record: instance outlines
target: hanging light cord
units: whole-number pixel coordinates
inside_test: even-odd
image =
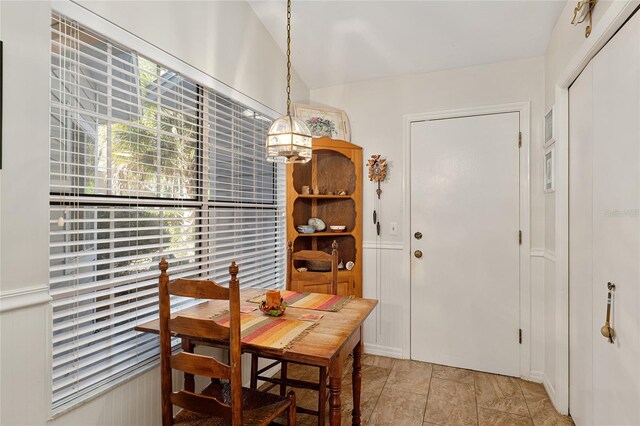
[[[290,58],[291,54],[291,0],[287,0],[287,55],[287,89],[286,87],[287,95],[287,116],[291,116],[290,111],[291,97],[290,99],[291,86],[290,88],[291,72],[291,62]]]

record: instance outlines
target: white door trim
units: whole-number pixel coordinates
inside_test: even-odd
[[[413,122],[460,117],[513,112],[519,112],[522,141],[520,160],[520,224],[523,235],[522,245],[520,251],[520,327],[523,332],[523,338],[520,350],[520,374],[522,378],[530,378],[531,339],[530,268],[530,102],[525,102],[515,103],[403,115],[403,122],[403,204],[404,210],[403,223],[410,224],[410,196],[411,192],[410,181],[410,144],[410,129]],[[403,314],[403,352],[404,358],[410,358],[411,296],[410,254],[410,227],[406,225],[406,230],[403,235],[404,269],[409,274],[406,292],[408,296],[405,304],[406,308]]]
[[[565,68],[555,83],[555,107],[558,133],[556,139],[555,157],[556,167],[555,245],[556,263],[555,285],[556,313],[556,360],[555,397],[553,401],[556,409],[563,414],[569,414],[569,300],[568,294],[569,248],[569,219],[568,174],[569,160],[568,156],[569,142],[569,87],[591,60],[622,26],[640,4],[638,0],[614,1],[593,29],[592,33]]]

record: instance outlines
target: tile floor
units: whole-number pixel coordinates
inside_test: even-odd
[[[553,407],[542,385],[514,378],[413,361],[365,355],[362,364],[362,395],[361,399],[362,423],[367,425],[574,425],[570,417],[560,415]],[[351,360],[349,360],[342,383],[342,425],[351,425],[350,413],[352,406],[351,383]],[[289,377],[318,381],[317,369],[289,364]],[[316,392],[295,388],[298,405],[312,409],[317,407]],[[298,413],[298,425],[317,425],[317,417]]]

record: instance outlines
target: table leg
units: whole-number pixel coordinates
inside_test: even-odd
[[[191,392],[195,392],[195,380],[194,375],[184,372],[184,390]],[[185,352],[192,353],[194,352],[195,345],[191,343],[190,339],[182,338],[181,343],[182,350]]]
[[[319,382],[318,415],[318,425],[323,426],[325,425],[326,397],[327,379],[327,371],[326,367],[320,367],[319,372]]]
[[[251,368],[250,387],[252,390],[256,390],[257,388],[258,363],[259,357],[255,354],[251,353]]]
[[[341,390],[341,379],[340,375],[332,375],[330,378],[330,426],[337,426],[341,424],[341,400],[340,396]]]
[[[361,370],[361,366],[363,347],[360,341],[355,347],[353,353],[352,387],[353,399],[352,425],[356,426],[361,424],[361,385],[362,379]]]

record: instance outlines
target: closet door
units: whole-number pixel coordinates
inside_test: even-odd
[[[594,425],[640,425],[640,187],[640,14],[636,14],[593,60],[593,219],[593,294],[594,320],[593,383]],[[613,345],[599,333],[606,316],[607,281],[616,285],[612,307],[612,324],[617,334]]]
[[[614,425],[640,425],[640,13],[631,19],[592,61],[570,90],[570,310],[571,314],[570,343],[570,410],[577,424]],[[600,329],[604,325],[607,307],[608,281],[614,284],[611,319],[615,334],[613,343],[601,335]]]
[[[589,64],[570,89],[570,137],[569,152],[570,190],[569,194],[570,248],[569,272],[570,278],[569,298],[570,302],[570,411],[576,425],[593,425],[592,410],[592,365],[593,340],[595,336],[593,306],[593,148],[592,105],[593,64]]]

